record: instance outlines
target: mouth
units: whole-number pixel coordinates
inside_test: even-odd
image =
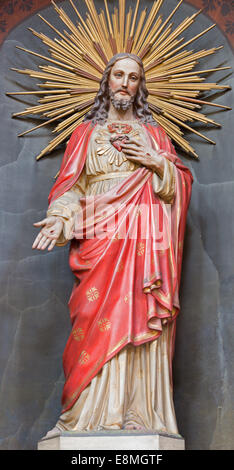
[[[128,92],[121,90],[123,91],[118,92],[123,95],[128,95]]]

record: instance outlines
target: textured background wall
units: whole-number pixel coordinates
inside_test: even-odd
[[[0,161],[0,317],[1,324],[0,385],[1,408],[0,413],[0,449],[35,449],[37,442],[55,423],[60,411],[60,398],[63,384],[62,353],[71,328],[67,305],[73,281],[68,265],[68,248],[56,248],[52,253],[31,251],[31,245],[37,232],[31,225],[45,215],[48,194],[61,161],[63,148],[38,163],[34,157],[49,141],[49,131],[44,128],[22,139],[17,139],[17,134],[38,123],[37,119],[11,120],[11,114],[24,108],[25,104],[33,102],[33,98],[14,99],[5,96],[5,92],[29,88],[31,83],[27,77],[19,76],[9,70],[10,67],[33,68],[38,61],[35,57],[25,55],[14,48],[18,45],[45,53],[44,46],[25,28],[29,26],[49,34],[49,30],[34,13],[7,35],[0,51],[0,88],[1,92]],[[234,360],[232,335],[233,321],[233,201],[234,193],[233,160],[233,113],[207,106],[207,111],[213,119],[221,123],[222,129],[208,129],[205,134],[218,143],[214,147],[195,137],[190,137],[200,158],[199,162],[181,156],[193,173],[194,181],[192,198],[188,218],[181,290],[181,313],[178,324],[174,366],[174,382],[176,411],[180,433],[185,437],[187,449],[234,449],[233,364]],[[224,44],[224,48],[214,57],[203,59],[200,68],[211,68],[215,65],[231,65],[233,57],[229,43],[220,29],[215,28],[195,44],[196,48],[207,48]],[[191,37],[209,26],[213,22],[202,13],[198,20],[184,36]],[[214,73],[208,80],[231,84],[231,75],[228,71]],[[184,3],[175,19],[175,23],[197,10],[192,5]],[[215,95],[216,102],[229,105],[234,98],[231,91]],[[50,6],[43,11],[44,16],[58,26],[58,21]],[[171,0],[166,2],[161,12],[168,14],[177,1]],[[202,2],[208,8],[213,4],[218,10],[220,2]],[[4,20],[0,10],[0,29],[4,27]],[[30,1],[20,1],[18,5],[30,6]],[[4,2],[13,8],[15,2]],[[226,20],[231,22],[230,9]],[[228,8],[232,2],[222,2]],[[69,10],[68,2],[63,2],[65,6]]]

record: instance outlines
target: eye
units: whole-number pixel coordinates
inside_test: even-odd
[[[138,78],[137,76],[131,76],[131,80],[135,81],[139,79]]]
[[[117,77],[121,77],[122,76],[121,72],[116,72],[115,75]]]

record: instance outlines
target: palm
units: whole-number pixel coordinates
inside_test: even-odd
[[[46,218],[45,219],[33,224],[37,227],[42,227],[34,242],[32,246],[33,249],[38,249],[43,250],[48,247],[48,251],[51,251],[54,247],[62,231],[63,227],[63,222],[61,218],[55,216],[51,216]]]

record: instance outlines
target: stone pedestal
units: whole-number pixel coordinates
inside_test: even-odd
[[[183,438],[179,435],[171,435],[149,431],[148,432],[129,430],[121,430],[119,431],[73,432],[63,432],[52,437],[48,438],[45,437],[38,442],[38,450],[185,450],[185,443]]]

